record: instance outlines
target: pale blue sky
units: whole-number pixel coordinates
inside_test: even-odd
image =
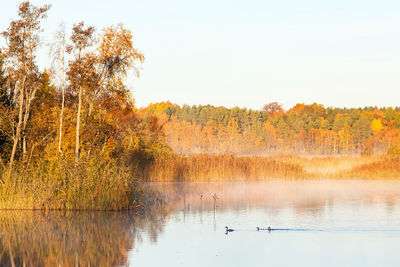
[[[129,82],[139,107],[149,103],[168,100],[180,104],[205,104],[248,107],[259,109],[263,104],[274,101],[280,102],[287,108],[299,102],[311,103],[316,102],[329,106],[399,106],[400,93],[400,1],[392,0],[263,0],[200,0],[196,1],[184,0],[67,0],[32,0],[37,5],[50,2],[53,6],[44,25],[46,38],[50,39],[49,32],[53,32],[60,22],[65,22],[68,28],[82,20],[98,28],[121,22],[134,32],[136,46],[146,55],[146,62],[142,66],[140,79],[130,78]],[[6,29],[11,18],[16,18],[16,7],[19,1],[2,1],[0,13],[0,30]],[[40,66],[48,64],[45,53],[41,53]]]

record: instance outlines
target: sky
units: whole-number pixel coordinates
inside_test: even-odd
[[[53,4],[44,23],[43,41],[47,42],[62,21],[69,30],[74,23],[82,21],[99,29],[109,25],[122,23],[133,32],[135,45],[146,57],[145,63],[140,66],[140,79],[130,75],[128,82],[139,108],[155,102],[170,101],[174,103],[194,105],[203,104],[231,107],[235,106],[259,109],[266,103],[277,101],[287,108],[299,103],[311,104],[315,102],[328,106],[342,107],[385,106],[400,106],[400,1],[395,0],[225,0],[67,0],[31,0],[34,5]],[[16,12],[19,1],[7,0],[2,2],[0,12],[0,32],[7,28],[12,18],[16,18]],[[39,64],[43,69],[51,63],[44,49],[40,52]]]

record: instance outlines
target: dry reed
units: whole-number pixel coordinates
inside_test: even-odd
[[[286,178],[290,179],[297,178],[306,178],[310,177],[299,164],[283,159],[277,159],[270,157],[261,157],[257,156],[243,157],[239,157],[231,155],[212,155],[203,154],[196,155],[176,157],[172,159],[161,161],[155,161],[149,169],[145,178],[152,181],[211,181],[234,180],[258,180],[268,178]]]
[[[253,156],[215,155],[203,154],[198,155],[180,156],[167,160],[159,161],[155,161],[147,171],[144,178],[151,181],[213,181],[236,180],[260,180],[272,178],[293,179],[326,178],[336,179],[349,178],[372,179],[400,179],[400,157],[380,156],[354,156],[332,157],[311,157],[289,156],[273,156],[267,157]]]
[[[26,170],[20,167],[15,170],[9,179],[4,174],[0,184],[0,209],[63,210],[125,210],[129,209],[144,210],[150,205],[154,205],[163,200],[154,192],[145,188],[139,183],[138,179],[134,178],[128,169],[118,166],[96,162],[82,162],[78,165],[64,161],[56,161],[58,162],[45,163]]]

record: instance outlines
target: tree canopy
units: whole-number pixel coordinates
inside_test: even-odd
[[[316,103],[308,105],[299,103],[285,112],[277,102],[265,105],[262,111],[236,107],[232,108],[216,107],[208,105],[191,106],[185,105],[181,106],[167,102],[149,104],[143,111],[159,116],[164,121],[168,142],[176,151],[186,153],[213,153],[260,154],[283,153],[315,154],[324,155],[385,153],[393,146],[398,146],[400,142],[400,108],[379,108],[375,107],[353,108],[340,108],[326,107]]]

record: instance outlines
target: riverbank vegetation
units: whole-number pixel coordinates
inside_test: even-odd
[[[134,100],[125,82],[128,73],[136,73],[137,65],[144,61],[144,56],[135,47],[132,33],[122,25],[108,27],[97,32],[94,27],[85,25],[83,21],[75,24],[69,37],[64,28],[60,28],[52,45],[53,66],[51,70],[40,71],[37,62],[37,52],[43,43],[40,38],[42,20],[46,18],[50,6],[37,7],[28,2],[24,2],[19,5],[18,16],[2,34],[6,41],[6,46],[0,49],[0,208],[57,209],[108,209],[117,210],[143,207],[145,200],[156,199],[148,196],[151,192],[142,188],[139,179],[140,172],[157,157],[168,157],[171,151],[164,141],[162,128],[156,117],[150,114],[139,114],[134,105]]]

